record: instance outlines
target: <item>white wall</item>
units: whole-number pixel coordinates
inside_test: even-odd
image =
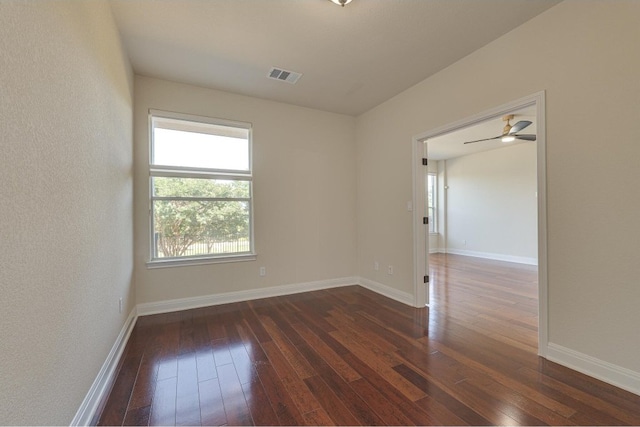
[[[412,214],[406,210],[406,202],[412,199],[412,137],[538,92],[546,90],[549,325],[549,339],[552,344],[634,372],[640,373],[640,311],[636,308],[640,297],[638,254],[640,238],[637,215],[640,210],[640,198],[636,189],[640,174],[637,161],[640,157],[640,127],[631,125],[637,121],[640,92],[640,56],[637,42],[640,38],[640,1],[576,1],[566,0],[439,73],[359,117],[357,124],[358,168],[358,221],[359,275],[408,293],[413,293]],[[394,276],[376,274],[371,267],[375,257],[393,260],[396,267]]]
[[[254,98],[155,79],[136,76],[135,95],[135,190],[136,204],[135,215],[136,233],[135,266],[138,303],[199,297],[238,291],[260,290],[271,287],[353,277],[356,271],[355,152],[355,118]],[[146,267],[149,256],[148,173],[148,109],[157,109],[253,123],[254,207],[255,241],[257,261],[152,269]],[[259,277],[260,266],[266,267],[267,276]]]
[[[516,145],[447,160],[446,174],[448,183],[447,198],[447,252],[533,264],[537,262],[537,198],[536,143],[522,143]]]
[[[101,1],[1,1],[0,6],[0,271],[0,293],[2,300],[0,335],[0,424],[59,425],[70,423],[108,354],[134,303],[132,280],[132,73],[124,56],[108,4]],[[125,311],[119,313],[117,300],[124,297]]]

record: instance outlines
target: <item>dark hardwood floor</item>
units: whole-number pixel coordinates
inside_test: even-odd
[[[357,286],[218,306],[139,318],[123,355],[117,379],[98,422],[104,425],[248,425],[640,425],[640,397],[537,357],[537,284],[535,267],[449,255],[435,255],[431,257],[431,308],[414,309]]]

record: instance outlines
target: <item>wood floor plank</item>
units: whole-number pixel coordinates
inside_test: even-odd
[[[317,353],[306,344],[303,344],[299,347],[301,352],[316,368],[316,370],[324,383],[333,391],[355,417],[360,425],[385,425],[384,421],[377,415],[369,404],[365,401],[326,363],[321,358]]]
[[[196,359],[195,352],[181,354],[178,358],[178,371],[176,389],[176,425],[201,425],[200,410],[199,392]]]
[[[271,341],[271,337],[267,331],[265,330],[253,309],[254,300],[249,302],[241,303],[242,311],[241,310],[242,316],[244,321],[251,330],[259,342]]]
[[[234,365],[231,363],[217,366],[218,375],[218,379],[222,393],[222,399],[227,419],[228,424],[233,425],[253,425],[253,421],[247,404],[243,390]]]
[[[150,419],[149,424],[154,426],[171,425],[176,425],[176,396],[177,376],[157,381],[157,383],[154,391],[153,402],[150,412]]]
[[[546,360],[537,356],[537,273],[535,267],[452,255],[433,254],[430,258],[430,307],[413,308],[356,285],[138,318],[117,367],[112,391],[94,418],[98,424],[171,425],[497,425],[640,425],[640,397]]]
[[[526,396],[547,408],[548,410],[556,412],[565,417],[569,417],[575,413],[575,409],[561,403],[541,393],[539,393],[525,382],[520,382],[515,380],[510,376],[490,368],[474,360],[473,355],[468,356],[452,351],[447,347],[435,345],[447,356],[459,362],[460,366],[465,369],[463,376],[468,376],[468,368],[472,369],[476,372],[489,376],[495,381],[507,388]],[[420,360],[415,358],[414,354],[404,353],[405,357],[415,366],[419,366],[423,365]],[[438,373],[438,377],[444,378],[444,375]],[[453,382],[458,381],[454,377]]]
[[[417,387],[424,391],[428,395],[416,403],[423,406],[428,397],[433,398],[444,405],[467,423],[471,425],[490,425],[495,424],[473,409],[462,400],[454,393],[442,388],[437,384],[421,375],[405,364],[394,367],[394,369]]]
[[[345,334],[336,331],[331,334],[361,360],[371,367],[408,398],[413,401],[419,400],[425,396],[425,393],[413,385],[394,370],[393,367],[401,364],[400,360],[393,359],[388,355],[382,354],[371,347],[365,347]]]
[[[122,425],[125,417],[131,395],[136,379],[140,363],[140,357],[133,353],[129,353],[125,351],[124,359],[108,400],[103,410],[103,414],[99,422],[100,425]]]
[[[289,395],[301,414],[305,414],[321,408],[320,405],[303,381],[295,372],[294,368],[288,362],[278,346],[273,342],[267,342],[262,344],[265,351],[274,369],[278,375],[282,383],[287,390]]]
[[[271,336],[274,343],[277,345],[284,356],[291,365],[299,377],[303,379],[316,375],[314,368],[310,365],[306,359],[300,355],[294,344],[289,339],[278,327],[270,317],[262,316],[261,319],[262,323]],[[301,340],[296,341],[301,342]]]
[[[127,411],[123,424],[125,426],[149,426],[150,406],[145,406],[143,407],[136,408]]]
[[[301,323],[294,323],[292,326],[304,339],[308,345],[312,347],[323,359],[331,367],[348,382],[354,381],[360,378],[359,374],[323,340],[315,334],[305,325]]]
[[[384,395],[369,382],[363,378],[357,380],[350,383],[350,385],[358,394],[362,398],[368,402],[375,402],[373,409],[379,417],[383,420],[386,425],[411,425],[415,423],[404,414],[402,410],[384,397]],[[421,424],[429,424],[424,422]]]
[[[230,352],[229,347],[229,343],[227,338],[222,338],[211,341],[211,347],[213,355],[214,361],[216,367],[222,366],[233,363],[233,359]]]
[[[584,424],[587,419],[598,420],[600,425],[640,425],[640,414],[637,413],[640,408],[640,399],[636,405],[633,405],[631,410],[613,405],[603,400],[601,396],[580,390],[571,385],[560,381],[544,374],[544,373],[528,368],[522,368],[519,372],[519,377],[522,381],[526,381],[534,388],[545,394],[565,403],[574,409],[574,413],[570,417],[575,423]]]
[[[241,384],[248,407],[255,425],[266,425],[268,426],[279,425],[280,423],[259,377],[255,377],[251,382]]]
[[[196,362],[198,382],[206,381],[217,378],[217,372],[216,370],[213,352],[210,343],[206,343],[201,345],[195,353],[196,358]]]
[[[229,348],[229,349],[240,383],[243,384],[250,383],[256,379],[258,375],[255,369],[255,367],[243,343],[239,343]]]
[[[304,424],[304,418],[296,406],[288,392],[280,380],[275,370],[270,363],[262,363],[256,366],[257,371],[271,405],[275,412],[280,425],[300,425]]]
[[[204,425],[224,425],[228,423],[226,416],[219,382],[217,378],[198,382],[199,403],[201,424]]]
[[[365,401],[374,403],[370,404],[386,423],[390,425],[435,425],[442,424],[442,421],[418,407],[398,389],[392,384],[387,381],[373,369],[353,355],[346,355],[346,360],[361,374],[362,378],[351,383],[351,385]]]
[[[363,423],[354,416],[344,403],[324,381],[323,379],[318,376],[314,376],[304,380],[311,391],[323,408],[325,408],[329,416],[336,425],[363,425]]]
[[[330,417],[324,409],[321,408],[305,414],[303,416],[305,420],[305,425],[314,426],[326,426],[334,424]]]

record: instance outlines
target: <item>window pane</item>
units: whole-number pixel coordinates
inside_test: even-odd
[[[246,253],[251,251],[250,242],[250,225],[249,202],[243,201],[178,201],[154,200],[153,205],[154,227],[154,258],[185,257],[220,254]]]
[[[435,230],[434,210],[433,207],[429,207],[428,209],[429,225],[429,232],[433,233]]]
[[[199,197],[222,198],[250,198],[250,181],[204,179],[190,178],[156,177],[152,177],[153,191],[153,196],[158,197]]]
[[[429,232],[432,233],[437,232],[435,227],[436,223],[435,213],[436,215],[436,195],[435,191],[436,183],[436,178],[435,174],[429,173],[427,176],[427,205],[429,220]]]
[[[236,133],[240,131],[241,135],[235,135],[231,132],[231,136],[212,133],[197,132],[162,128],[154,126],[153,137],[152,164],[157,165],[200,168],[247,171],[249,170],[249,150],[248,129],[231,129]]]

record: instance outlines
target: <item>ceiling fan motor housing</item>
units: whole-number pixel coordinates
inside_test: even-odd
[[[507,122],[503,129],[503,135],[507,135],[511,130],[512,127],[509,122],[510,120],[514,119],[514,115],[512,114],[508,114],[510,115],[503,116],[502,120]]]

